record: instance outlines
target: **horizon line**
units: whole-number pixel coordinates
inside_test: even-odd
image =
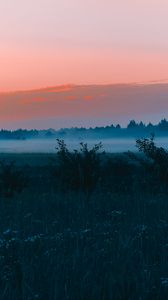
[[[44,128],[42,128],[38,129],[34,127],[35,128],[29,128],[29,129],[25,127],[19,127],[16,129],[8,129],[4,127],[2,127],[1,126],[0,131],[7,131],[14,132],[20,130],[33,131],[46,131],[53,130],[56,132],[63,130],[80,129],[87,129],[85,130],[100,128],[104,128],[113,126],[116,127],[119,125],[121,129],[127,129],[130,122],[135,121],[136,125],[138,125],[142,122],[145,127],[146,127],[150,124],[153,126],[158,126],[161,122],[161,121],[165,121],[168,122],[168,119],[165,117],[164,117],[160,119],[160,121],[156,122],[150,121],[150,120],[146,122],[141,120],[142,121],[137,121],[136,118],[131,119],[125,124],[127,125],[123,125],[121,124],[116,122],[100,126],[101,125],[89,126],[79,126],[63,127],[57,128],[57,129],[52,127]]]

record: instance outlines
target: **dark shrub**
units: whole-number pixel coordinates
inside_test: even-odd
[[[162,147],[157,147],[154,141],[154,135],[152,135],[151,138],[147,139],[149,138],[140,139],[136,140],[136,145],[140,152],[143,152],[148,158],[153,160],[153,162],[158,164],[160,165],[164,163],[168,164],[168,151],[166,150]]]
[[[154,135],[152,135],[151,138],[138,139],[136,142],[136,145],[139,151],[143,153],[148,160],[148,163],[144,164],[144,166],[146,166],[150,172],[158,187],[159,187],[160,184],[161,189],[163,186],[168,187],[168,151],[162,147],[157,147],[154,141]],[[141,160],[141,161],[145,162],[142,160]]]
[[[88,150],[88,145],[84,143],[80,143],[80,150],[74,150],[73,152],[69,151],[64,141],[64,140],[57,139],[58,146],[57,147],[57,167],[55,168],[53,173],[60,185],[65,188],[69,188],[87,191],[93,190],[97,183],[100,178],[100,163],[101,163],[99,150],[102,148],[102,143],[97,144],[92,148]]]

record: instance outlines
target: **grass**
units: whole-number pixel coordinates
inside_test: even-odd
[[[2,194],[0,198],[0,299],[5,300],[58,300],[62,299],[69,300],[163,300],[167,299],[168,291],[168,215],[167,187],[161,185],[149,163],[141,163],[142,155],[136,160],[127,155],[107,155],[101,157],[101,168],[99,180],[94,189],[89,193],[80,189],[72,189],[69,185],[62,188],[58,177],[53,176],[53,169],[55,165],[53,154],[3,154],[0,158],[9,163],[14,160],[16,170],[22,168],[27,179],[27,185],[20,193],[16,193],[10,198]]]

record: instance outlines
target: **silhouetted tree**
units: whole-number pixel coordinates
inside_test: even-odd
[[[168,123],[166,119],[162,119],[158,125],[158,129],[162,130],[165,131],[163,130],[168,130]]]
[[[127,128],[128,129],[136,129],[138,125],[135,121],[136,120],[131,120],[128,125]]]

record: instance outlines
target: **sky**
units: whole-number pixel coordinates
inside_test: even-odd
[[[0,0],[0,91],[11,90],[20,90],[71,83],[78,84],[92,84],[136,82],[168,79],[168,20],[167,16],[168,8],[168,0],[162,0],[84,0],[31,0],[27,1],[19,0]]]
[[[30,90],[63,85],[103,85],[121,83],[135,83],[168,82],[168,20],[167,16],[168,8],[168,0],[162,0],[73,0],[31,0],[27,1],[19,0],[0,0],[0,93],[6,92]],[[7,112],[3,119],[8,121],[9,102],[7,108],[3,107]],[[23,106],[17,106],[17,112]],[[142,98],[145,112],[145,103]],[[69,111],[69,119],[72,116]],[[3,104],[1,99],[1,109]],[[30,113],[29,118],[33,118]]]
[[[30,129],[34,128],[41,129],[53,128],[57,129],[61,128],[78,126],[79,127],[88,127],[103,126],[120,123],[123,127],[132,119],[138,121],[142,120],[147,123],[150,122],[157,123],[163,118],[168,118],[168,103],[167,99],[168,91],[168,84],[158,84],[124,84],[102,85],[68,85],[39,89],[4,93],[0,93],[0,101],[1,105],[0,114],[0,127],[8,129],[26,128]]]

